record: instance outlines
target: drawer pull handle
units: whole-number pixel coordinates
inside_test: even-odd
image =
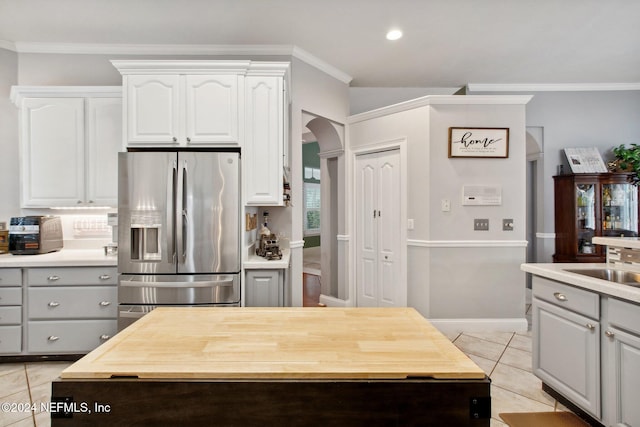
[[[100,306],[105,307],[109,306],[111,303],[108,301],[103,301],[99,303]]]
[[[104,274],[106,275],[100,275],[99,278],[101,280],[107,280],[111,278],[111,277],[112,276]]]
[[[48,341],[53,342],[57,341],[58,339],[59,341],[59,337],[53,335],[48,337]]]
[[[47,277],[47,280],[52,281],[56,281],[60,279],[60,277],[55,275],[54,275]]]
[[[100,340],[101,340],[105,341],[110,339],[111,337],[110,335],[104,334],[100,336]]]
[[[54,301],[52,301],[48,303],[48,306],[54,308],[54,307],[58,307],[60,304],[61,303]]]
[[[592,332],[595,328],[595,325],[591,324],[592,323],[587,323],[586,325],[587,329],[591,330]]]
[[[614,333],[608,330],[606,332],[605,330],[605,334],[608,338],[612,338],[616,335]]]
[[[563,294],[559,292],[556,292],[552,295],[556,296],[554,297],[559,300],[564,302],[568,300],[566,296]]]

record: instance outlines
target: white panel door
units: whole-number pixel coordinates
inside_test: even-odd
[[[173,145],[184,143],[182,134],[180,114],[180,92],[179,88],[180,76],[176,75],[133,75],[126,78],[126,101],[127,139],[129,143]]]
[[[87,179],[87,203],[102,206],[117,206],[118,176],[118,152],[124,151],[122,137],[122,98],[89,98],[86,105],[87,111],[87,165],[86,169]]]
[[[72,206],[84,201],[84,98],[30,98],[24,100],[21,117],[22,178],[22,207]]]
[[[236,75],[186,75],[186,112],[185,135],[187,144],[239,144],[239,98],[238,94],[239,88],[238,80],[240,77]]]
[[[401,292],[399,255],[400,251],[400,228],[401,224],[400,213],[401,192],[400,177],[400,150],[392,150],[358,156],[356,160],[356,215],[357,221],[356,230],[357,236],[356,251],[357,261],[356,272],[357,306],[392,307],[402,305],[399,296]]]

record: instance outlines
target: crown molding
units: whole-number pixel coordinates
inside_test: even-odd
[[[10,92],[10,99],[16,106],[20,107],[24,97],[41,97],[43,98],[50,97],[62,98],[67,97],[90,97],[95,98],[102,97],[115,98],[122,97],[122,86],[12,86]]]
[[[219,55],[238,56],[242,55],[251,56],[292,56],[320,70],[345,84],[351,83],[352,77],[337,68],[294,45],[218,45],[196,44],[102,44],[80,43],[12,42],[0,40],[0,47],[20,53],[73,54],[112,55]]]
[[[347,122],[351,124],[417,108],[433,105],[525,105],[532,99],[533,95],[428,95],[426,96],[361,113],[354,115],[348,117]]]
[[[0,48],[16,52],[16,48],[15,43],[9,41],[1,40],[0,41]]]
[[[281,76],[285,75],[289,68],[290,62],[237,60],[139,60],[110,60],[114,66],[122,75],[139,74],[170,74],[181,73],[200,74],[221,73],[230,73]]]
[[[579,83],[557,84],[487,84],[469,83],[467,86],[467,92],[539,92],[562,91],[631,91],[640,90],[640,83]]]

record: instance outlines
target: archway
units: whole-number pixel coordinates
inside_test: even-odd
[[[320,167],[320,223],[320,253],[321,289],[320,302],[329,305],[342,305],[348,297],[348,287],[345,279],[347,266],[348,242],[340,237],[344,236],[345,224],[345,172],[344,149],[344,126],[324,118],[308,113],[303,113],[303,125],[314,135],[319,147]]]

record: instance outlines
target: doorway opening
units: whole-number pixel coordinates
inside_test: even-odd
[[[344,278],[346,266],[346,257],[338,257],[341,252],[347,253],[341,246],[339,238],[344,227],[344,190],[340,190],[344,185],[344,126],[322,117],[303,112],[303,133],[302,137],[303,151],[303,204],[302,209],[305,244],[303,250],[303,306],[332,305],[343,305],[338,302],[346,299],[347,292]]]

